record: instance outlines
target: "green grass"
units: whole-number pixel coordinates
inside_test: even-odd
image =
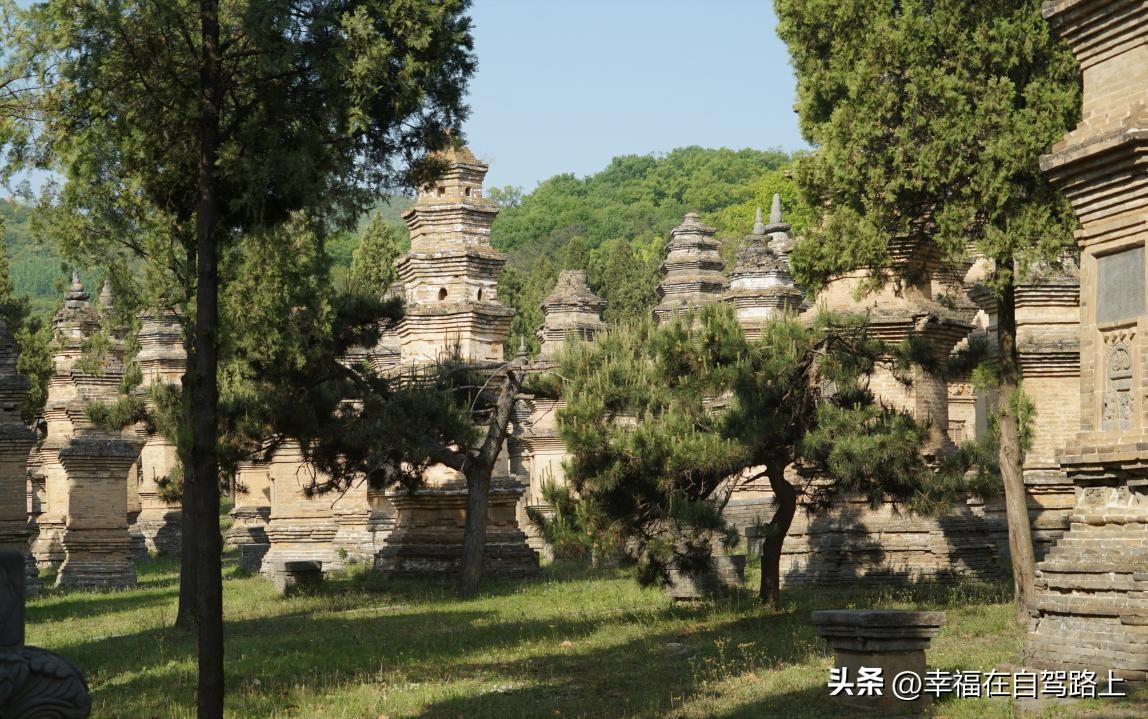
[[[386,584],[365,569],[330,580],[321,593],[282,600],[261,577],[241,577],[229,565],[226,583],[228,717],[377,718],[421,717],[514,719],[524,717],[802,718],[850,716],[826,696],[831,656],[807,620],[810,609],[874,607],[943,609],[949,621],[928,652],[931,668],[985,670],[1018,662],[1024,633],[1011,623],[1007,587],[992,585],[930,586],[878,594],[789,592],[783,612],[762,608],[748,591],[718,602],[675,606],[656,589],[641,589],[624,571],[548,566],[539,581],[488,585],[481,597],[463,602],[452,597],[448,587],[416,583]],[[85,669],[95,699],[94,718],[193,717],[194,659],[192,638],[172,629],[177,589],[176,565],[163,561],[140,565],[141,588],[130,592],[61,594],[50,591],[28,603],[28,643],[59,651]],[[1148,715],[1145,704],[1096,700],[1040,710],[1039,717],[1138,717]],[[1019,711],[1007,700],[947,700],[933,706],[931,717],[1018,717]],[[688,646],[688,656],[673,656],[665,647],[672,641]]]

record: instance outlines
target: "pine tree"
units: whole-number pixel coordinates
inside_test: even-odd
[[[853,0],[777,0],[778,32],[788,45],[798,81],[798,107],[803,133],[817,150],[798,164],[797,177],[811,206],[825,208],[824,217],[794,250],[795,273],[806,286],[817,287],[833,274],[855,269],[869,269],[876,283],[884,281],[892,266],[888,242],[893,239],[912,242],[921,256],[935,248],[958,280],[971,248],[993,268],[986,281],[998,298],[1000,465],[1006,493],[1018,621],[1025,622],[1034,564],[1021,466],[1023,455],[1016,409],[1019,387],[1014,300],[1015,284],[1034,266],[1072,250],[1073,217],[1066,201],[1055,194],[1039,170],[1038,157],[1074,125],[1079,113],[1079,86],[1076,65],[1066,46],[1054,39],[1041,14],[1041,0],[973,3],[950,0],[903,0],[881,3]]]
[[[111,182],[161,211],[181,241],[178,253],[194,278],[194,308],[186,307],[192,326],[185,396],[192,437],[184,507],[191,514],[197,565],[199,675],[198,712],[201,719],[217,719],[223,712],[223,637],[217,442],[219,409],[218,358],[220,250],[241,233],[274,228],[302,209],[320,221],[345,228],[387,187],[399,181],[420,185],[440,167],[420,160],[428,149],[441,149],[466,114],[462,93],[474,67],[466,0],[347,3],[343,2],[176,0],[172,2],[49,0],[35,4],[5,27],[6,66],[36,92],[32,109],[16,127],[6,126],[13,161],[40,164],[63,174],[79,208],[106,217],[99,186]],[[399,159],[411,160],[409,172],[395,170]]]
[[[353,251],[348,284],[357,291],[369,293],[381,297],[385,295],[397,277],[394,263],[399,255],[399,250],[391,235],[390,228],[381,211],[376,210],[371,213],[368,223],[363,232],[358,247]]]
[[[877,365],[899,352],[871,339],[859,323],[827,318],[812,328],[787,318],[769,322],[760,341],[747,341],[728,306],[705,307],[700,314],[655,327],[650,320],[623,326],[588,343],[575,343],[561,353],[559,375],[568,381],[548,384],[568,402],[559,415],[561,434],[572,456],[566,469],[571,491],[587,506],[578,521],[611,545],[621,545],[634,554],[647,581],[663,577],[670,568],[690,568],[730,534],[720,511],[730,492],[751,467],[769,481],[778,502],[763,545],[761,598],[777,607],[780,600],[780,558],[784,539],[797,507],[799,492],[790,479],[795,467],[822,475],[827,481],[810,486],[806,501],[813,509],[824,509],[840,493],[863,493],[875,504],[891,497],[921,511],[938,512],[965,489],[963,455],[935,473],[919,453],[928,433],[907,415],[876,404],[862,381]]]

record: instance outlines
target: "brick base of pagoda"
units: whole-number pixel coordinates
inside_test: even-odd
[[[1038,565],[1025,663],[1041,669],[1088,669],[1105,676],[1108,670],[1127,680],[1148,681],[1148,511],[1148,479],[1127,479],[1082,483],[1068,529]]]
[[[396,509],[396,525],[376,557],[376,568],[386,577],[429,577],[454,578],[461,573],[467,498],[467,490],[463,487],[437,487],[418,490],[412,493],[397,493],[389,496]],[[494,578],[519,578],[537,575],[540,571],[539,554],[528,545],[526,536],[517,523],[516,506],[525,489],[513,482],[494,482],[489,497],[483,567],[483,576]]]

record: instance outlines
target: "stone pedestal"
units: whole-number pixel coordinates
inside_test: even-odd
[[[224,545],[239,548],[239,567],[245,571],[251,572],[258,571],[270,546],[270,541],[267,535],[271,511],[271,491],[270,468],[267,462],[250,461],[238,463],[235,479],[236,492],[234,498],[235,505],[230,514],[232,522],[224,537]]]
[[[932,638],[936,636],[945,620],[945,613],[889,610],[833,610],[812,612],[811,619],[818,633],[834,649],[836,667],[846,671],[850,682],[859,676],[860,667],[879,668],[885,685],[881,696],[839,696],[841,702],[853,707],[894,712],[921,708],[925,701],[907,702],[895,697],[891,691],[892,681],[901,672],[913,672],[923,679],[926,673],[926,650]]]
[[[321,563],[316,561],[293,561],[277,560],[270,563],[269,576],[277,592],[282,596],[289,596],[302,590],[313,589],[321,586],[323,578],[323,568]]]
[[[387,538],[376,558],[376,568],[387,577],[430,577],[453,578],[459,575],[461,567],[467,499],[467,489],[463,486],[455,486],[423,488],[412,492],[395,492],[389,497],[397,512],[396,527]],[[524,489],[515,482],[492,482],[488,505],[483,577],[516,578],[537,575],[540,571],[538,554],[529,547],[516,519],[516,506]]]
[[[715,555],[710,557],[705,569],[691,572],[678,569],[671,569],[668,574],[667,595],[675,601],[706,599],[744,586],[745,555]]]
[[[56,586],[63,588],[126,588],[135,586],[136,577],[131,558],[132,543],[128,532],[124,478],[138,456],[139,445],[122,436],[94,431],[72,439],[60,453],[60,459],[68,474],[69,508],[64,536],[65,558],[57,577]]]

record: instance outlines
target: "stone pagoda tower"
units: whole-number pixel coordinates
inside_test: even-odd
[[[503,359],[502,344],[508,334],[513,311],[497,300],[496,285],[507,258],[490,246],[490,229],[498,210],[494,202],[483,197],[482,182],[488,170],[466,147],[451,148],[442,155],[448,167],[436,183],[422,189],[415,204],[402,215],[410,230],[411,251],[396,262],[406,302],[406,315],[397,329],[402,363],[407,366],[426,365],[457,352],[465,361],[496,362]]]
[[[37,521],[37,535],[33,544],[33,553],[39,566],[56,568],[64,559],[63,537],[68,511],[68,479],[58,453],[70,440],[76,429],[67,408],[76,399],[77,389],[73,377],[72,367],[80,360],[83,342],[100,328],[98,317],[89,302],[90,296],[74,272],[71,285],[66,293],[64,306],[53,320],[57,348],[53,356],[53,374],[49,381],[44,412],[46,434],[39,451],[39,474],[43,477],[44,489],[40,515]],[[126,517],[126,487],[125,483],[125,521]]]
[[[99,329],[99,317],[88,301],[89,295],[75,273],[63,308],[53,321],[58,345],[44,413],[48,429],[40,450],[46,483],[47,512],[40,517],[40,535],[34,547],[38,563],[60,566],[56,586],[71,588],[134,586],[136,577],[131,561],[132,540],[127,527],[127,478],[139,455],[141,443],[132,435],[108,431],[93,425],[85,413],[89,402],[115,402],[123,375],[123,348],[117,337],[111,337],[111,346],[96,369],[85,365],[93,359],[83,357],[83,342]]]
[[[169,502],[163,499],[160,484],[166,480],[173,480],[181,470],[177,447],[173,441],[158,433],[146,437],[138,465],[137,491],[140,509],[133,528],[143,537],[147,551],[178,557],[180,549],[182,529],[182,512],[179,502]],[[140,316],[140,329],[138,335],[140,349],[137,359],[142,375],[142,388],[146,389],[154,385],[181,386],[187,363],[186,351],[183,342],[183,329],[179,315],[172,312],[148,311]]]
[[[251,463],[244,468],[243,478],[260,484],[264,479],[260,476],[265,470],[270,496],[269,517],[265,528],[258,527],[255,521],[249,520],[245,529],[255,541],[240,544],[241,559],[246,567],[254,567],[256,560],[265,576],[272,572],[276,561],[310,560],[320,562],[324,572],[342,568],[346,561],[372,561],[383,537],[376,536],[372,500],[375,494],[364,481],[358,481],[345,491],[314,495],[308,493],[307,486],[327,479],[312,465],[307,463],[298,444],[291,440],[277,448],[267,463]],[[260,491],[250,486],[251,503],[261,502]],[[266,552],[258,541],[261,529],[266,539]],[[391,529],[388,521],[385,530]]]
[[[845,273],[831,280],[816,298],[817,309],[847,314],[866,314],[870,334],[892,346],[911,338],[924,344],[938,362],[943,362],[961,340],[969,335],[972,326],[965,314],[938,301],[936,276],[939,272],[939,261],[931,247],[921,243],[902,239],[889,240],[893,276],[905,278],[868,294],[859,292],[860,286],[869,278],[864,270]],[[930,437],[925,448],[931,454],[952,451],[955,447],[948,433],[948,386],[940,376],[931,374],[921,366],[911,368],[911,385],[907,386],[882,367],[870,378],[870,386],[874,394],[884,402],[910,413],[919,421],[929,423]]]
[[[1148,238],[1148,171],[1145,167],[1148,143],[1148,7],[1141,3],[1113,3],[1106,0],[1061,0],[1044,4],[1045,17],[1072,48],[1083,73],[1082,122],[1042,159],[1042,166],[1054,184],[1067,195],[1082,225],[1076,235],[1080,248],[1080,362],[1079,431],[1060,455],[1061,467],[1075,486],[1075,501],[1069,528],[1038,565],[1026,658],[1033,667],[1055,669],[1083,668],[1142,682],[1148,678],[1148,603],[1144,601],[1148,563],[1148,478],[1144,472],[1148,455],[1148,313],[1146,302],[1145,242]]]
[[[544,542],[535,535],[526,513],[526,507],[546,507],[541,491],[545,482],[565,483],[565,477],[562,462],[569,456],[559,434],[557,417],[566,402],[549,398],[524,396],[516,407],[513,432],[508,441],[511,465],[516,474],[526,480],[526,491],[519,505],[518,522],[530,536],[530,544],[537,549],[544,549]],[[564,270],[559,275],[555,288],[541,303],[544,319],[536,334],[541,343],[541,351],[533,366],[538,372],[552,367],[552,359],[568,340],[590,340],[608,328],[600,316],[607,302],[590,290],[584,270]]]
[[[761,338],[763,324],[777,315],[800,312],[804,296],[803,291],[796,286],[790,273],[788,255],[792,245],[789,235],[790,226],[782,222],[780,196],[774,194],[769,225],[762,223],[762,212],[759,207],[752,234],[746,236],[746,247],[738,253],[737,262],[730,273],[730,286],[723,299],[733,305],[739,323],[749,339]]]
[[[235,476],[234,507],[229,513],[233,521],[224,536],[224,545],[239,549],[239,565],[246,571],[257,571],[269,547],[267,532],[271,511],[271,483],[269,462],[249,460],[237,463]]]
[[[488,169],[465,147],[453,147],[441,155],[447,166],[439,180],[421,190],[415,205],[403,214],[411,233],[411,251],[396,263],[406,302],[406,314],[397,329],[402,369],[417,368],[455,354],[469,362],[500,362],[514,311],[497,300],[496,285],[507,258],[490,246],[490,228],[499,209],[483,195],[482,183]],[[452,575],[460,571],[467,490],[465,477],[444,466],[433,466],[426,473],[426,485],[414,491],[396,490],[386,497],[395,507],[395,523],[376,559],[376,567],[387,576]],[[509,473],[509,459],[500,459],[494,468],[489,498],[484,570],[492,576],[521,576],[538,573],[538,556],[527,544],[514,514],[524,488]],[[390,358],[381,351],[378,362],[385,367]]]
[[[714,238],[715,230],[703,224],[696,213],[687,213],[682,224],[673,230],[666,251],[666,257],[661,267],[663,278],[657,289],[660,301],[653,311],[654,319],[660,324],[675,315],[719,300],[728,285],[723,274],[724,264],[719,254],[720,242]]]
[[[873,509],[864,496],[843,496],[830,511],[813,516],[799,510],[790,529],[782,559],[783,581],[788,585],[807,584],[826,585],[848,580],[869,583],[898,583],[925,580],[942,582],[960,574],[997,578],[1003,569],[995,525],[984,518],[982,510],[961,506],[943,518],[927,518],[904,513],[888,502]],[[866,315],[870,333],[891,345],[910,338],[923,342],[940,362],[970,333],[973,308],[955,309],[939,301],[945,283],[938,280],[940,265],[930,246],[895,238],[888,243],[894,264],[892,275],[903,279],[870,293],[858,292],[869,278],[864,270],[847,273],[832,279],[816,299],[817,310]],[[917,366],[910,368],[910,387],[883,367],[870,378],[870,389],[880,401],[906,412],[931,427],[924,451],[935,456],[955,449],[948,425],[950,387],[945,379]]]
[[[20,409],[29,389],[28,379],[17,373],[18,348],[6,324],[0,319],[0,549],[18,550],[26,559],[26,588],[29,594],[37,593],[39,586],[36,565],[30,552],[29,542],[32,532],[28,514],[27,471],[29,455],[35,444],[35,434],[21,422]]]
[[[587,273],[583,270],[563,270],[559,274],[555,287],[540,304],[544,317],[543,325],[535,332],[541,344],[541,355],[545,358],[555,355],[569,337],[584,340],[591,339],[606,327],[600,316],[606,306],[606,301],[591,291],[587,283]]]

